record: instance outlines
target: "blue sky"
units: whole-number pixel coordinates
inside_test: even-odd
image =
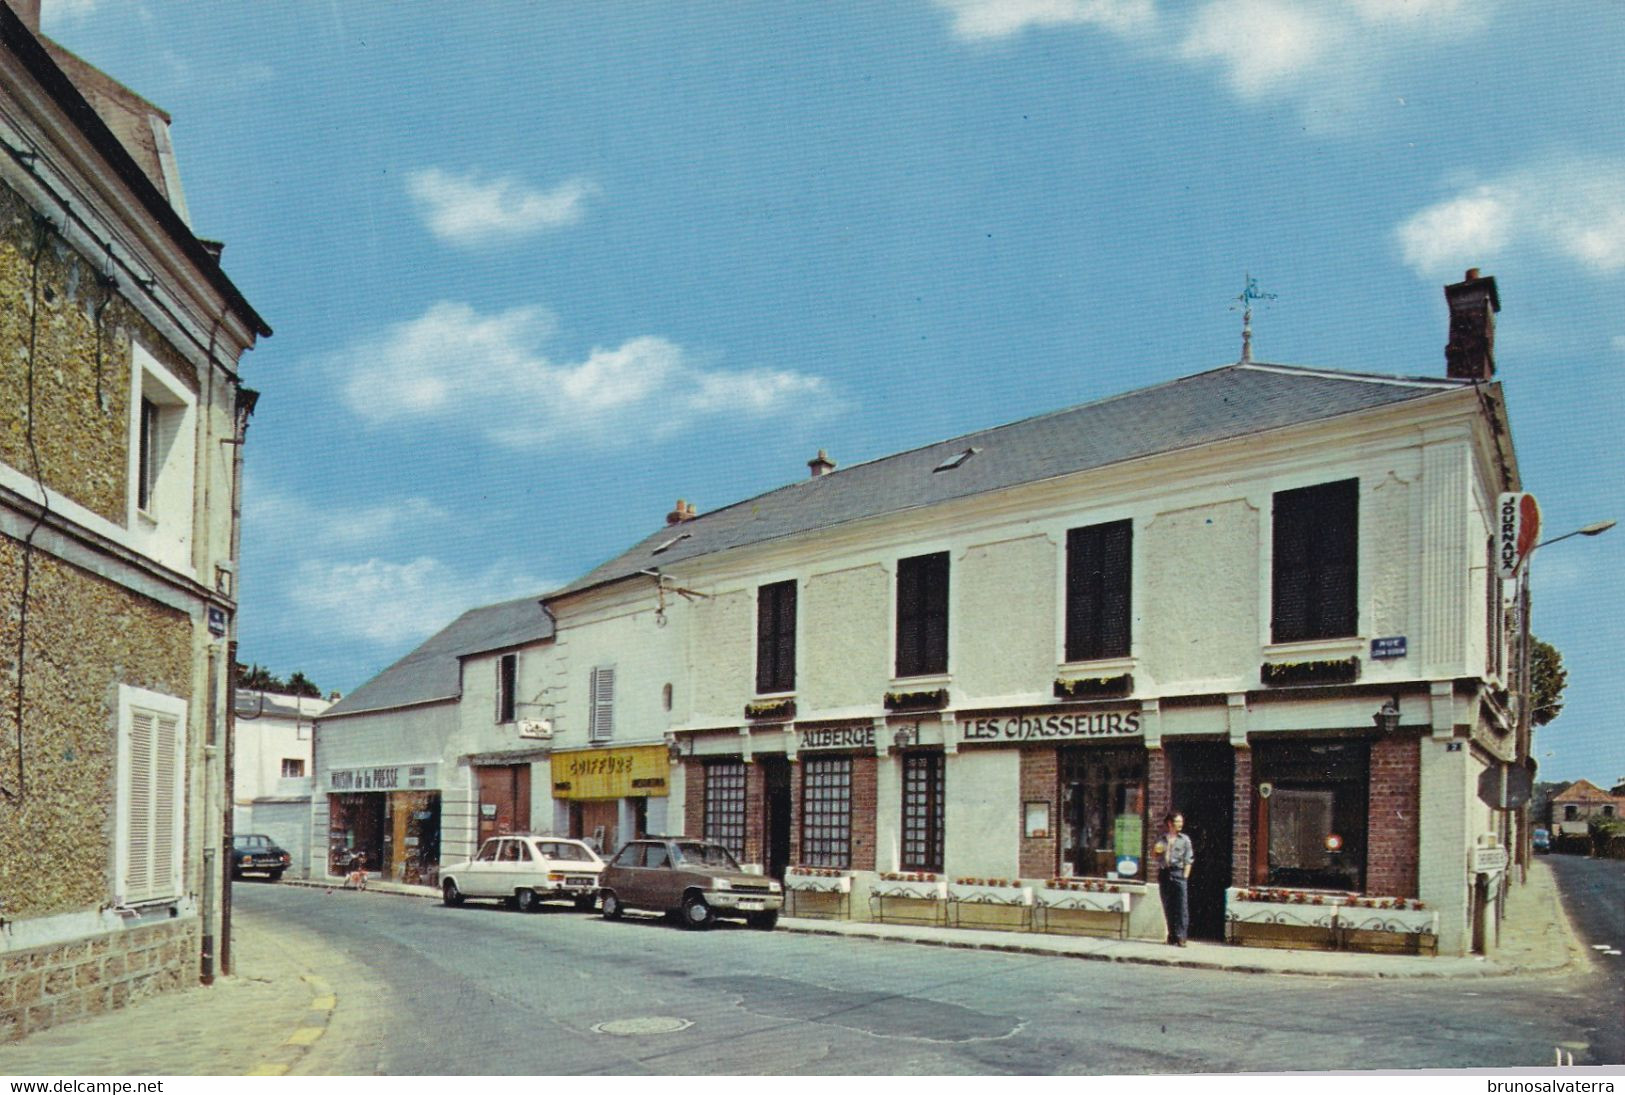
[[[162,0],[45,0],[45,31],[168,110],[195,229],[226,242],[225,268],[277,332],[243,363],[263,398],[249,433],[241,656],[349,691],[468,607],[561,585],[652,530],[679,496],[707,510],[800,478],[819,446],[845,464],[1223,364],[1238,357],[1243,272],[1277,295],[1254,316],[1259,360],[1442,376],[1446,283],[1476,265],[1500,280],[1498,355],[1523,470],[1554,534],[1625,512],[1619,414],[1625,403],[1625,20],[1606,4],[1493,0],[894,0],[890,3],[204,4]],[[1546,778],[1625,778],[1625,735],[1613,669],[1625,656],[1625,531],[1547,548],[1534,569],[1536,631],[1561,647],[1572,675],[1567,710],[1536,739]]]

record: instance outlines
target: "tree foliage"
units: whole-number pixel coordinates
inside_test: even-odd
[[[1561,654],[1554,646],[1531,635],[1530,658],[1531,688],[1531,721],[1534,726],[1543,726],[1554,720],[1561,712],[1568,676]]]
[[[287,695],[320,698],[322,694],[318,686],[301,671],[296,671],[284,680],[274,675],[266,668],[258,664],[246,665],[240,662],[236,664],[238,688],[242,688]]]

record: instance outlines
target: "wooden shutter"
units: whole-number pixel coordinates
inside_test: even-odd
[[[179,718],[142,709],[131,709],[126,756],[128,787],[125,809],[126,836],[123,899],[130,902],[178,896],[181,829],[181,790],[185,782]]]
[[[1068,534],[1066,658],[1071,661],[1127,656],[1130,652],[1131,610],[1132,521],[1127,520],[1070,530]]]
[[[1272,632],[1275,643],[1352,636],[1357,629],[1358,480],[1352,479],[1276,493],[1274,503],[1272,599]]]
[[[154,738],[156,733],[156,717],[150,712],[138,710],[131,712],[127,759],[128,776],[126,862],[124,897],[126,901],[144,900],[152,895],[152,858],[154,839],[152,811]]]
[[[761,693],[791,691],[795,688],[796,584],[792,580],[761,586],[758,591],[757,666],[756,692]]]
[[[613,735],[614,670],[611,666],[591,669],[589,687],[589,741],[608,741]]]
[[[947,671],[947,648],[949,557],[947,552],[899,560],[897,583],[896,675],[902,677],[943,673]]]

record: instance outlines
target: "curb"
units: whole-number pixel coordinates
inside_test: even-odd
[[[244,1075],[249,1076],[282,1076],[304,1060],[313,1045],[326,1033],[337,1005],[337,996],[328,982],[322,977],[308,973],[301,973],[299,978],[311,988],[311,998],[305,1018],[272,1053]]]

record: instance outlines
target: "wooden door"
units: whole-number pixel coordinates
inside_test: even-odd
[[[481,840],[497,835],[528,831],[530,823],[530,765],[507,766],[481,766],[476,769],[479,791],[479,836]]]

